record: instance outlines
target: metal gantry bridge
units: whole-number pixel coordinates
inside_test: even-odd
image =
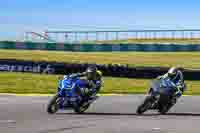
[[[25,35],[25,40],[30,41],[40,41],[42,40],[48,42],[58,42],[75,43],[90,42],[105,41],[109,41],[114,40],[112,41],[123,40],[133,39],[138,40],[145,40],[168,39],[183,39],[200,40],[200,29],[183,29],[181,30],[107,30],[87,31],[61,31],[47,30],[42,33],[30,32],[26,32]]]

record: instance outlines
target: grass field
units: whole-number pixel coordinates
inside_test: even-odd
[[[0,75],[0,93],[16,93],[20,94],[25,93],[27,94],[32,93],[47,94],[51,93],[51,94],[56,92],[57,85],[58,81],[58,77],[61,75],[42,75],[38,74],[22,73],[17,73],[1,72]],[[104,78],[104,86],[101,91],[101,93],[106,93],[127,94],[144,94],[147,90],[148,87],[150,83],[150,80],[136,79],[119,78],[115,78],[107,77],[108,78]],[[200,93],[200,82],[198,81],[186,81],[188,88],[187,92],[184,94],[195,95],[199,95]]]
[[[165,67],[174,66],[181,66],[187,68],[200,68],[200,52],[88,52],[90,53],[82,52],[67,52],[45,51],[41,51],[19,50],[0,50],[0,59],[20,59],[25,60],[44,61],[48,61],[65,62],[86,63],[90,63],[107,64],[111,63],[112,64],[128,64],[134,66],[167,66]]]

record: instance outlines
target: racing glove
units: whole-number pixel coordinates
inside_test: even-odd
[[[176,88],[177,90],[175,94],[175,97],[180,97],[183,93],[181,84],[180,86],[179,84]]]
[[[89,96],[96,95],[98,86],[92,81],[88,81],[88,83],[89,93],[87,94],[91,95]]]

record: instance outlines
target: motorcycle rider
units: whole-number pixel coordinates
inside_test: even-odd
[[[175,99],[179,98],[183,93],[186,89],[186,87],[184,83],[184,79],[182,71],[178,68],[176,67],[171,67],[166,74],[163,75],[158,77],[158,79],[162,78],[167,79],[167,78],[171,80],[174,85],[175,89],[177,89],[176,93],[175,94]]]
[[[80,73],[72,74],[66,77],[72,78],[81,77],[86,77],[87,84],[87,88],[81,88],[80,87],[81,91],[82,96],[88,100],[90,100],[94,95],[95,97],[98,92],[99,92],[102,85],[102,73],[101,71],[97,69],[97,67],[92,65],[87,68],[85,72]]]

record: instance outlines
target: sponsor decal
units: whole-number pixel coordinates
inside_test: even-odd
[[[0,71],[16,72],[26,72],[41,73],[54,74],[55,70],[55,69],[52,65],[48,64],[46,66],[38,64],[39,65],[19,65],[15,64],[17,65],[11,64],[0,64]]]

